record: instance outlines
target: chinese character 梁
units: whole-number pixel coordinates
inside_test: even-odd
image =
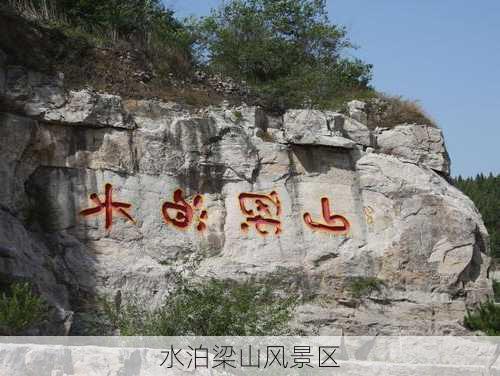
[[[269,194],[241,193],[238,198],[241,212],[245,216],[246,220],[241,225],[242,232],[247,232],[252,224],[254,226],[258,234],[265,236],[269,234],[269,229],[274,229],[274,234],[279,235],[282,231],[281,222],[279,218],[281,214],[281,204],[278,193],[273,191]]]

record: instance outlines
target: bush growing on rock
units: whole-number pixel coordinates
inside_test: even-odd
[[[47,312],[47,308],[43,300],[32,292],[32,286],[28,283],[15,283],[10,286],[9,292],[3,292],[0,298],[0,330],[3,334],[10,335],[16,335],[20,334],[25,330],[42,321],[45,317]]]
[[[357,277],[353,278],[348,287],[350,292],[353,297],[358,299],[368,295],[374,291],[379,291],[383,285],[383,281],[375,277]]]
[[[496,336],[500,335],[500,305],[496,304],[491,300],[481,304],[474,312],[467,311],[464,321],[465,326],[472,330],[475,330],[483,332],[487,335],[492,336]]]
[[[293,297],[282,298],[275,295],[269,288],[250,282],[242,283],[212,280],[204,285],[193,285],[182,281],[179,286],[167,299],[162,306],[151,312],[146,310],[138,303],[132,300],[121,306],[114,304],[106,303],[105,310],[113,325],[120,331],[120,335],[179,336],[189,335],[210,336],[286,335],[289,331],[287,325],[292,315],[297,299]]]

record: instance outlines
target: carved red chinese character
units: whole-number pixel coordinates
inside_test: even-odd
[[[96,193],[91,194],[90,198],[96,205],[96,207],[87,209],[81,211],[80,214],[85,217],[95,215],[103,211],[105,214],[105,229],[110,230],[112,226],[113,220],[113,211],[132,222],[135,223],[134,219],[130,215],[126,210],[131,208],[132,205],[127,203],[113,201],[112,197],[112,193],[113,189],[111,184],[105,184],[105,197],[104,202],[101,201]]]
[[[167,225],[170,224],[179,229],[187,229],[192,224],[195,219],[198,222],[196,228],[200,232],[206,230],[206,226],[205,222],[208,218],[208,212],[202,208],[203,204],[203,197],[200,195],[196,195],[193,200],[192,204],[188,203],[184,198],[184,194],[181,189],[177,189],[173,195],[174,202],[165,202],[162,207],[162,212],[164,220]]]
[[[246,221],[241,224],[242,231],[246,232],[249,230],[250,224],[254,225],[257,232],[264,236],[269,234],[268,227],[274,228],[274,232],[277,236],[282,232],[281,225],[279,218],[281,214],[281,205],[278,194],[274,191],[269,194],[270,195],[249,193],[241,193],[239,196],[239,202],[241,211],[246,217]]]
[[[340,215],[333,214],[330,210],[330,206],[329,199],[325,197],[321,199],[322,207],[322,214],[324,223],[318,222],[313,220],[310,213],[305,213],[303,217],[305,222],[308,226],[314,230],[318,230],[338,234],[344,234],[348,233],[350,228],[350,224],[348,220],[344,217]]]

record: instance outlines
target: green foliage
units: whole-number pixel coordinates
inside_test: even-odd
[[[339,108],[347,99],[373,97],[375,93],[368,85],[371,78],[371,66],[357,59],[346,58],[344,51],[353,47],[347,37],[345,28],[331,23],[328,17],[325,0],[229,0],[213,11],[210,16],[197,20],[186,20],[182,22],[176,19],[173,12],[163,6],[161,0],[9,0],[10,5],[24,16],[62,31],[73,39],[84,41],[91,45],[110,47],[120,50],[136,49],[146,54],[145,65],[152,64],[156,78],[164,79],[174,73],[176,77],[192,75],[196,66],[224,76],[247,82],[251,89],[252,97],[271,110],[282,110],[293,107]],[[111,69],[112,83],[128,80]]]
[[[215,336],[279,335],[287,334],[287,325],[296,302],[295,298],[281,298],[274,295],[269,288],[263,287],[251,282],[239,284],[234,282],[212,280],[208,283],[201,285],[189,285],[185,283],[181,283],[180,287],[172,293],[161,307],[151,312],[136,302],[132,301],[121,307],[107,303],[106,312],[112,322],[120,331],[120,335],[181,336],[188,335]]]
[[[235,118],[236,122],[237,123],[241,122],[243,119],[243,114],[239,111],[234,111],[233,114]]]
[[[10,0],[11,5],[20,12],[30,18],[56,23],[58,22],[76,26],[88,32],[102,32],[114,40],[122,39],[147,41],[158,25],[168,25],[173,30],[181,27],[180,23],[173,17],[173,12],[164,9],[159,0]]]
[[[156,65],[160,73],[166,70],[186,71],[191,69],[192,61],[192,45],[194,41],[192,34],[183,24],[174,17],[173,11],[165,8],[159,0],[9,0],[12,7],[25,16],[49,26],[58,28],[67,35],[74,38],[81,38],[94,45],[105,46],[115,46],[120,42],[124,42],[147,53]]]
[[[500,305],[495,304],[493,301],[488,301],[481,304],[476,311],[472,313],[468,311],[464,319],[465,326],[472,330],[478,330],[483,332],[487,335],[494,336],[500,335]]]
[[[481,214],[490,236],[491,255],[497,259],[500,258],[500,175],[496,176],[492,174],[486,177],[482,174],[478,174],[475,178],[463,178],[460,176],[454,180],[454,184],[473,200]]]
[[[11,335],[17,334],[43,320],[47,313],[47,307],[41,298],[33,294],[32,289],[29,283],[14,283],[10,288],[8,293],[3,293],[0,298],[0,325],[5,332]]]
[[[371,78],[371,66],[359,60],[345,57],[344,50],[353,47],[347,37],[345,28],[332,24],[328,18],[325,0],[232,0],[222,3],[221,7],[212,11],[211,15],[200,20],[186,20],[182,22],[176,19],[173,12],[163,6],[161,0],[8,0],[9,4],[24,16],[62,31],[73,39],[87,42],[88,44],[125,50],[136,49],[146,54],[147,62],[151,62],[157,77],[168,78],[172,72],[176,77],[192,75],[195,67],[207,68],[211,72],[249,83],[253,97],[269,109],[280,110],[291,107],[337,108],[349,99],[371,97],[376,93],[368,85]],[[123,80],[119,77],[111,82]]]
[[[494,301],[500,303],[500,282],[495,280],[493,280],[493,285],[494,297]]]
[[[342,55],[343,50],[353,47],[346,37],[346,30],[329,22],[324,0],[232,0],[225,3],[199,24],[200,41],[208,56],[208,65],[213,71],[246,81],[254,87],[259,93],[279,107],[301,106],[308,100],[312,105],[327,106],[340,97],[351,95],[356,92],[369,90],[368,83],[371,77],[371,67],[358,60],[345,59]]]
[[[475,178],[463,178],[460,176],[452,182],[473,200],[480,212],[490,235],[491,255],[498,261],[500,257],[500,176],[478,174]],[[472,313],[468,311],[463,323],[471,330],[479,330],[489,335],[500,336],[500,306],[494,303],[500,300],[500,282],[493,281],[494,299],[483,303]]]
[[[352,296],[356,298],[360,298],[368,295],[374,291],[380,291],[382,284],[383,286],[383,281],[375,277],[354,277],[350,282],[348,288]]]

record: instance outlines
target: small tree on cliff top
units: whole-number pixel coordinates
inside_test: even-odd
[[[280,99],[283,106],[301,105],[304,100],[308,99],[318,103],[356,91],[365,90],[371,77],[371,67],[358,60],[352,60],[342,57],[342,53],[345,49],[353,47],[347,38],[345,29],[333,24],[329,21],[324,0],[230,0],[212,12],[210,16],[203,19],[200,25],[201,42],[207,53],[209,65],[214,71],[247,81],[263,93]]]

